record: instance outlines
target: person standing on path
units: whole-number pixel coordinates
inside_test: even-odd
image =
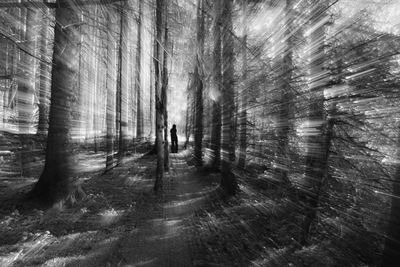
[[[170,129],[171,141],[171,152],[173,153],[177,153],[178,151],[178,142],[176,126],[175,123],[172,127],[171,131]]]

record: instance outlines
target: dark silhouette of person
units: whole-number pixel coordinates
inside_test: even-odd
[[[175,123],[172,127],[171,131],[170,129],[171,139],[171,152],[173,153],[177,153],[178,151],[178,142],[176,126]]]

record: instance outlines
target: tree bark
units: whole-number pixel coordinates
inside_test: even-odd
[[[238,189],[236,178],[232,170],[232,163],[235,158],[235,147],[234,132],[235,128],[234,113],[235,109],[234,94],[234,58],[232,28],[232,0],[224,0],[222,14],[223,21],[222,48],[223,68],[222,81],[223,79],[222,88],[222,143],[221,180],[221,185],[228,195],[234,195]]]
[[[79,52],[80,35],[79,26],[80,20],[76,8],[65,7],[56,10],[56,19],[57,23],[55,27],[54,48],[51,94],[51,101],[49,119],[49,126],[45,165],[44,170],[32,192],[32,196],[40,198],[48,202],[53,203],[70,198],[74,199],[77,185],[72,165],[72,113],[75,100],[78,94]],[[69,2],[65,0],[59,2]]]

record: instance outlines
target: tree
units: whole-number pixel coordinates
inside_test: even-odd
[[[247,0],[241,1],[242,9],[242,28],[243,26],[242,37],[241,49],[242,57],[242,89],[240,93],[240,105],[239,123],[240,129],[239,136],[240,146],[238,164],[239,168],[244,168],[246,161],[247,137],[247,104],[248,100],[247,97],[249,88],[246,87],[248,86],[247,79],[247,43],[248,21],[247,23],[248,17],[248,7]]]
[[[50,23],[49,19],[50,13],[48,9],[44,7],[43,12],[41,25],[40,32],[40,56],[39,71],[40,75],[39,80],[39,113],[38,130],[38,134],[41,135],[47,134],[48,126],[49,105],[48,103],[50,96],[51,76],[51,62],[49,62],[51,57],[51,52],[50,44],[51,44],[48,24]]]
[[[232,0],[223,0],[222,17],[223,24],[222,39],[222,57],[223,61],[222,84],[222,143],[221,147],[222,149],[221,172],[221,186],[227,193],[232,195],[236,193],[238,187],[235,175],[232,171],[232,163],[235,158],[235,147],[234,132],[235,126],[234,113],[235,109],[234,92],[234,58],[232,28]]]
[[[118,132],[118,159],[121,160],[125,152],[127,135],[127,128],[128,124],[127,119],[127,103],[126,105],[128,99],[127,95],[128,91],[127,84],[127,70],[128,66],[127,62],[128,46],[127,42],[128,40],[128,26],[127,13],[129,9],[128,1],[124,0],[120,6],[120,31],[119,46],[118,69],[117,96],[117,115],[116,120]]]
[[[49,126],[47,143],[45,167],[38,181],[35,185],[31,196],[42,199],[49,203],[53,203],[64,200],[68,198],[74,200],[76,196],[76,192],[82,193],[76,181],[72,164],[72,113],[79,86],[78,81],[79,65],[80,21],[79,14],[76,9],[68,5],[57,9],[55,16],[57,22],[55,28],[54,47],[52,77],[51,94],[51,101],[49,119]],[[61,0],[60,4],[69,4],[68,0]]]
[[[277,84],[280,94],[279,99],[278,124],[277,128],[278,144],[277,156],[276,159],[278,163],[278,168],[277,173],[279,174],[281,181],[287,185],[289,185],[288,174],[288,169],[289,155],[288,151],[289,147],[290,113],[290,109],[292,102],[292,79],[294,66],[293,65],[293,59],[294,39],[293,28],[294,12],[293,8],[294,0],[286,0],[285,7],[285,44],[282,59],[278,61],[277,72]]]
[[[204,27],[204,0],[198,0],[197,7],[197,38],[196,47],[196,62],[194,72],[194,77],[195,95],[194,99],[195,113],[194,143],[194,155],[195,165],[198,167],[202,166],[202,156],[203,122],[203,67],[204,45],[204,34],[205,36]]]
[[[391,194],[391,207],[390,216],[383,254],[383,260],[381,266],[383,267],[396,266],[400,261],[399,249],[400,247],[400,198],[399,200],[400,192],[400,166],[397,166],[394,176],[393,187],[393,191]],[[400,147],[400,134],[398,140],[398,147]],[[397,152],[399,157],[400,152]]]
[[[143,28],[142,24],[143,2],[144,1],[140,0],[138,2],[138,16],[137,21],[138,25],[137,34],[138,42],[137,40],[136,55],[136,61],[135,84],[135,89],[137,93],[137,120],[136,124],[137,129],[136,134],[137,138],[141,139],[143,137],[144,125],[143,114],[143,110],[142,101],[143,103],[142,90],[141,66],[142,54],[142,32]]]
[[[169,158],[168,137],[168,118],[167,105],[168,101],[167,97],[168,83],[168,50],[167,52],[168,46],[168,25],[167,21],[168,15],[167,17],[168,11],[168,4],[166,3],[164,8],[164,36],[163,45],[164,43],[163,53],[162,86],[162,90],[161,88],[162,94],[163,115],[164,127],[164,170],[169,172]]]
[[[300,240],[301,244],[306,244],[308,239],[311,224],[316,217],[319,200],[327,166],[328,157],[331,132],[326,131],[328,130],[332,131],[332,127],[328,125],[325,114],[324,103],[324,89],[328,84],[329,80],[329,76],[325,69],[326,62],[324,48],[325,50],[325,23],[319,23],[326,18],[326,4],[319,4],[312,15],[311,13],[312,18],[310,22],[311,25],[320,25],[311,32],[310,54],[311,58],[310,63],[310,70],[312,79],[309,84],[309,88],[310,96],[308,109],[309,115],[308,114],[309,127],[315,132],[307,137],[307,146],[305,178],[304,184],[305,208],[305,216],[303,222]]]
[[[213,37],[214,41],[213,46],[213,71],[214,89],[212,107],[212,118],[211,141],[211,146],[212,156],[211,168],[215,170],[219,170],[221,157],[220,151],[221,147],[221,103],[222,79],[221,56],[221,26],[222,20],[221,16],[222,8],[222,1],[216,1],[214,4],[214,14]]]
[[[161,190],[163,186],[164,166],[164,152],[163,139],[164,123],[163,119],[164,111],[162,96],[163,92],[162,77],[162,44],[163,22],[164,0],[156,0],[156,18],[154,46],[154,58],[155,84],[154,88],[155,92],[156,120],[156,139],[157,161],[156,178],[154,188],[156,192]]]
[[[107,70],[106,87],[107,91],[106,118],[106,151],[107,155],[106,162],[106,171],[107,171],[114,167],[114,149],[115,123],[115,110],[116,72],[116,50],[115,37],[113,34],[115,27],[112,19],[116,17],[109,13],[107,16],[107,66]]]

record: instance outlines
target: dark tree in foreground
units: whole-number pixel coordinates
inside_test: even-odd
[[[222,78],[223,82],[222,87],[222,143],[221,147],[222,151],[221,172],[221,185],[228,194],[235,194],[238,188],[238,187],[235,175],[232,171],[232,164],[235,158],[235,139],[234,137],[235,129],[234,110],[235,112],[234,89],[234,58],[232,28],[232,0],[224,0],[223,3],[222,16],[223,20],[222,43],[222,49],[223,69]]]
[[[51,94],[51,102],[49,118],[49,125],[46,154],[46,160],[44,170],[32,192],[32,196],[53,203],[64,200],[68,198],[74,199],[76,197],[75,193],[78,188],[72,166],[72,142],[71,138],[72,132],[72,113],[75,100],[78,94],[79,51],[80,35],[79,27],[80,23],[80,19],[79,14],[75,8],[67,6],[56,10],[56,22],[55,31]],[[58,1],[61,3],[69,3],[69,1]]]

